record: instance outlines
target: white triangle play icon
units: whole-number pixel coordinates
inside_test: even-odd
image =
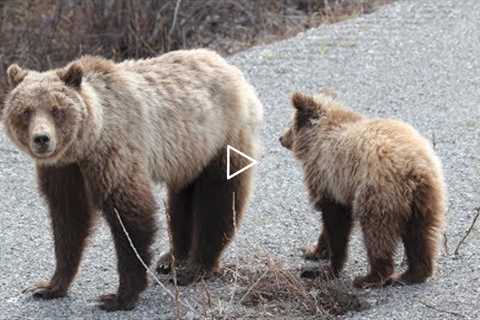
[[[247,170],[253,166],[257,164],[257,160],[256,160],[240,151],[229,145],[227,145],[227,180],[229,180],[239,174]],[[250,162],[248,165],[233,173],[231,173],[230,166],[230,156],[231,150],[249,160]]]

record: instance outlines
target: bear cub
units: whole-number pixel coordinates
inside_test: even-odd
[[[280,144],[293,152],[294,156],[303,166],[305,183],[311,203],[322,213],[323,229],[316,246],[304,250],[306,258],[314,259],[322,256],[324,251],[328,250],[330,262],[328,267],[304,271],[302,275],[306,277],[315,277],[322,274],[337,276],[344,266],[347,255],[347,246],[354,222],[359,222],[362,231],[370,268],[367,275],[355,278],[354,286],[358,288],[381,287],[387,284],[409,284],[423,282],[433,274],[439,250],[439,243],[444,227],[446,204],[445,187],[441,164],[428,141],[409,125],[401,121],[385,119],[370,119],[347,109],[333,98],[326,95],[311,97],[295,92],[291,98],[294,109],[293,123],[280,138]],[[402,274],[394,274],[394,254],[399,240],[403,241],[408,263],[408,269]]]

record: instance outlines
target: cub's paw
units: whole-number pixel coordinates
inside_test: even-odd
[[[369,275],[356,277],[353,282],[353,286],[356,288],[360,289],[379,288],[381,288],[388,284],[391,278],[385,279],[384,279],[377,275],[369,274],[367,274]]]
[[[329,255],[328,248],[325,243],[318,242],[320,243],[310,245],[305,247],[300,250],[302,250],[302,254],[304,259],[312,261],[325,260],[329,259]]]
[[[170,253],[169,251],[164,253],[163,253],[158,260],[156,268],[156,272],[160,274],[168,274],[171,272],[172,266],[172,258]]]
[[[101,295],[98,299],[99,303],[98,307],[103,310],[109,312],[124,310],[132,310],[135,306],[137,299],[129,299],[129,301],[125,301],[118,296],[117,294],[104,294],[106,295]]]
[[[157,262],[156,269],[155,269],[157,273],[166,275],[171,273],[173,268],[173,263],[175,263],[176,269],[180,269],[184,267],[186,265],[186,261],[183,259],[175,259],[175,261],[173,261],[172,256],[169,251],[164,253],[163,253],[160,257]]]
[[[52,285],[48,281],[45,281],[38,283],[33,286],[26,289],[21,292],[23,293],[27,293],[31,294],[34,298],[39,299],[54,299],[64,297],[66,294],[66,290],[58,288],[58,286]]]
[[[409,271],[407,271],[403,273],[402,274],[398,273],[393,274],[388,280],[386,283],[388,285],[397,286],[401,286],[414,284],[421,283],[425,282],[428,278],[428,275],[424,273],[418,272],[417,273]]]

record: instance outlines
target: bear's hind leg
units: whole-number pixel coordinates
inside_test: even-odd
[[[365,276],[360,276],[354,279],[354,286],[358,288],[379,288],[387,284],[394,271],[394,262],[393,258],[397,240],[397,234],[372,223],[372,219],[369,223],[361,221],[361,225],[370,268],[369,273]]]
[[[353,214],[359,219],[367,252],[370,270],[366,276],[362,276],[355,278],[353,285],[358,288],[375,288],[382,287],[388,283],[394,271],[394,262],[393,258],[397,243],[400,238],[401,216],[396,210],[398,210],[393,202],[389,200],[382,191],[367,185],[357,196],[354,202]]]
[[[194,191],[192,204],[194,213],[194,229],[188,267],[182,272],[177,272],[177,279],[179,284],[185,285],[197,280],[202,276],[207,275],[218,268],[219,259],[224,249],[232,239],[246,205],[250,189],[252,170],[248,170],[227,181],[226,174],[226,157],[225,150],[222,150],[220,155],[215,158],[194,182]],[[235,172],[248,164],[246,160],[236,155],[231,155],[231,172]],[[235,205],[235,211],[232,210]]]
[[[170,250],[162,254],[157,263],[157,272],[165,274],[169,273],[171,269],[172,260],[172,252],[176,264],[181,266],[183,262],[187,260],[192,241],[192,235],[193,231],[192,227],[193,223],[192,205],[193,185],[189,185],[179,191],[169,189],[168,194],[168,201],[166,210],[168,215],[169,229],[171,240],[172,241]]]
[[[402,238],[404,243],[408,264],[408,269],[393,281],[402,284],[411,284],[423,282],[433,274],[435,263],[439,250],[439,244],[443,221],[443,209],[439,201],[432,202],[430,201],[419,201],[415,203],[412,216],[406,225]]]
[[[402,238],[404,243],[406,255],[407,255],[408,269],[402,274],[394,279],[394,282],[401,284],[410,284],[423,282],[433,274],[434,256],[433,252],[435,251],[432,242],[425,233],[427,229],[418,221],[408,223],[408,225]]]
[[[364,233],[364,239],[367,252],[370,269],[369,273],[364,276],[360,276],[355,278],[353,283],[356,288],[379,288],[384,286],[390,279],[394,271],[394,262],[393,258],[394,246],[382,242],[383,240],[381,233],[368,231]]]

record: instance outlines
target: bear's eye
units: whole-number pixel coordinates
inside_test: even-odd
[[[52,106],[51,109],[51,113],[54,118],[58,118],[62,117],[63,112],[62,111],[58,106]]]
[[[32,113],[32,110],[30,109],[26,109],[21,112],[20,117],[22,121],[28,121]]]

